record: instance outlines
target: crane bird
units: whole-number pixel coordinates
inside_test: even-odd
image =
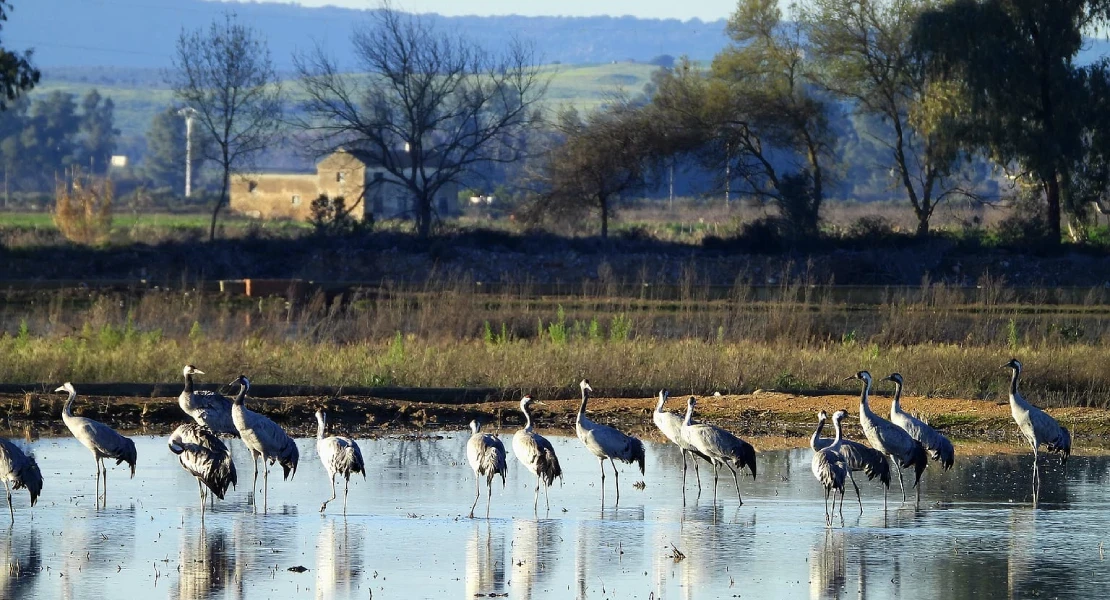
[[[194,389],[193,374],[205,374],[193,365],[186,365],[183,370],[185,381],[184,390],[179,394],[178,401],[179,407],[198,424],[206,427],[215,434],[239,437],[239,433],[234,424],[232,417],[232,401],[217,392]]]
[[[11,490],[26,488],[30,495],[30,506],[34,507],[41,492],[43,480],[39,467],[33,455],[27,455],[15,444],[0,437],[0,479],[3,479],[7,494],[7,499],[11,520],[14,525],[14,514]]]
[[[692,395],[688,400],[687,410],[681,433],[684,439],[698,451],[708,457],[714,468],[714,498],[718,480],[718,471],[720,464],[728,467],[733,474],[739,503],[743,504],[739,488],[737,469],[743,470],[746,465],[754,478],[757,472],[755,450],[750,444],[725,430],[709,424],[692,422],[696,398]]]
[[[548,491],[555,479],[562,477],[562,470],[553,446],[549,440],[533,431],[533,424],[529,408],[535,401],[530,394],[522,397],[520,409],[526,420],[524,428],[514,434],[512,444],[513,452],[521,463],[537,478],[534,503],[534,511],[538,511],[538,494],[541,482],[544,486],[545,496],[548,510],[550,510]]]
[[[487,506],[486,516],[488,520],[492,490],[492,482],[495,476],[500,475],[504,486],[507,468],[505,448],[500,439],[495,435],[480,432],[481,424],[476,420],[472,420],[469,424],[472,434],[468,442],[466,451],[468,462],[476,477],[476,496],[468,516],[473,519],[473,513],[480,495],[480,480],[484,475],[487,485]]]
[[[662,389],[659,393],[659,398],[653,416],[653,422],[666,438],[680,448],[683,461],[683,492],[685,492],[686,479],[688,467],[687,462],[687,454],[693,455],[693,462],[700,494],[701,484],[697,458],[701,458],[707,462],[713,463],[709,457],[698,450],[682,436],[683,417],[663,410],[665,403],[669,397],[669,392]]]
[[[171,435],[168,441],[169,450],[177,455],[181,466],[197,480],[201,502],[201,513],[203,518],[207,493],[206,488],[222,501],[225,497],[228,488],[237,485],[237,473],[229,449],[210,429],[196,423],[187,423],[178,427]]]
[[[868,402],[872,381],[871,375],[866,371],[860,371],[844,381],[856,379],[864,382],[860,400],[860,422],[866,437],[873,448],[889,456],[899,468],[898,475],[904,503],[905,493],[901,469],[913,466],[915,471],[914,487],[917,488],[918,500],[920,495],[919,483],[921,475],[927,466],[928,457],[923,446],[903,429],[875,414],[871,409]]]
[[[239,384],[240,388],[233,401],[232,412],[233,423],[242,440],[251,453],[254,470],[253,475],[252,492],[257,489],[257,465],[259,456],[263,459],[264,477],[264,511],[266,510],[268,498],[268,478],[269,466],[277,462],[282,466],[284,479],[288,480],[295,475],[299,459],[299,452],[295,442],[283,429],[267,417],[247,409],[243,404],[251,382],[241,374],[231,385]]]
[[[326,421],[326,413],[322,410],[316,410],[315,415],[318,426],[316,448],[320,459],[329,477],[332,492],[332,496],[321,505],[320,512],[324,512],[328,503],[336,499],[335,480],[336,473],[344,476],[344,515],[346,510],[349,480],[352,473],[361,473],[366,479],[366,472],[365,465],[361,451],[358,445],[352,438],[344,436],[331,436],[325,437]]]
[[[893,373],[882,380],[894,382],[896,387],[890,410],[890,420],[908,433],[924,447],[934,461],[940,461],[943,470],[949,470],[954,462],[954,447],[948,439],[926,423],[914,417],[901,409],[900,401],[903,389],[903,377],[898,373]]]
[[[593,422],[585,416],[590,391],[594,391],[586,378],[579,382],[582,398],[576,418],[576,435],[590,452],[598,458],[601,471],[602,500],[604,503],[604,461],[608,458],[614,473],[616,494],[616,503],[619,503],[619,476],[613,458],[628,464],[637,463],[641,474],[645,474],[645,448],[641,441],[614,428]]]
[[[840,492],[841,500],[841,516],[842,512],[845,479],[849,472],[843,457],[838,451],[841,444],[841,429],[837,428],[835,438],[821,448],[816,448],[811,461],[811,469],[814,475],[825,490],[825,520],[828,527],[832,522],[832,516],[836,511],[836,497],[835,492]],[[832,495],[832,511],[829,510],[829,500]],[[821,414],[828,415],[823,410]],[[821,420],[822,427],[825,421]]]
[[[1034,456],[1033,467],[1033,496],[1036,503],[1040,489],[1040,477],[1038,463],[1038,447],[1042,444],[1046,445],[1048,452],[1062,454],[1062,463],[1065,467],[1071,452],[1071,437],[1068,429],[1059,425],[1056,420],[1024,399],[1018,390],[1019,377],[1022,371],[1022,363],[1016,359],[1012,359],[1001,368],[1008,368],[1012,370],[1009,398],[1012,416],[1025,439],[1032,447]]]
[[[841,422],[847,415],[847,411],[841,410],[835,413],[832,419],[835,427],[840,436],[840,443],[838,451],[845,463],[848,478],[856,493],[861,515],[863,510],[859,489],[854,479],[853,472],[863,471],[869,481],[878,476],[881,483],[888,489],[890,482],[890,467],[889,462],[885,454],[862,444],[848,439],[843,435]],[[823,409],[818,416],[818,426],[811,438],[810,444],[812,449],[816,452],[831,445],[835,438],[825,438],[819,437],[829,416]]]
[[[96,488],[98,506],[102,498],[106,507],[107,470],[103,463],[103,458],[116,459],[116,466],[124,462],[129,464],[131,478],[134,477],[137,454],[134,442],[106,425],[88,418],[75,416],[73,412],[73,404],[77,394],[72,383],[67,382],[54,391],[58,392],[63,391],[68,393],[68,398],[63,408],[62,414],[63,422],[78,441],[93,453],[97,471]],[[103,496],[101,496],[100,480],[104,477]]]

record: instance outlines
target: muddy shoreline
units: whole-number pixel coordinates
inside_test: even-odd
[[[339,396],[293,396],[249,399],[251,409],[266,414],[298,436],[315,436],[314,410],[326,407],[332,431],[364,437],[463,430],[471,419],[480,419],[493,431],[514,431],[524,424],[516,401],[426,402],[343,395]],[[841,395],[806,396],[773,392],[757,392],[749,395],[699,397],[697,418],[726,427],[742,436],[761,438],[761,449],[806,445],[818,410],[847,409],[852,417],[858,416],[858,397]],[[959,444],[1024,448],[1006,402],[961,399],[903,398],[903,408],[923,417]],[[103,421],[123,431],[141,435],[164,435],[186,420],[174,397],[78,396],[75,413]],[[49,393],[0,394],[0,417],[13,437],[69,435],[60,419],[64,395]],[[619,427],[642,438],[663,441],[650,418],[656,402],[653,398],[592,398],[588,407],[591,419]],[[1110,410],[1077,407],[1053,409],[1049,412],[1072,431],[1077,452],[1110,450]],[[538,429],[572,435],[578,400],[549,400],[535,407],[533,416]],[[872,397],[872,408],[881,415],[889,409],[888,398]],[[846,435],[857,439],[863,437],[857,421],[849,420]],[[677,412],[683,408],[686,396],[670,399],[668,409]]]

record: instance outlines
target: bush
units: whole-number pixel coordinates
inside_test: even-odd
[[[351,216],[351,210],[346,208],[344,198],[340,196],[330,200],[326,194],[322,194],[311,202],[310,209],[310,221],[316,234],[325,236],[346,235],[358,232],[370,224],[357,220]]]
[[[105,178],[95,178],[74,168],[65,181],[57,181],[55,191],[55,207],[53,215],[54,222],[67,240],[81,244],[90,245],[103,243],[109,238],[111,227],[114,190],[112,182]]]

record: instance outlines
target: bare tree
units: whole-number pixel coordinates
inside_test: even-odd
[[[502,53],[490,53],[471,41],[436,30],[426,18],[401,12],[386,4],[373,13],[369,27],[357,29],[352,36],[359,75],[347,74],[320,48],[295,60],[306,97],[301,125],[315,133],[319,142],[316,151],[321,154],[341,148],[354,149],[389,173],[413,198],[417,232],[423,238],[430,234],[437,191],[483,164],[514,162],[525,156],[524,132],[540,122],[537,106],[549,83],[536,61],[531,47],[513,40]]]
[[[215,20],[207,30],[182,31],[179,37],[171,71],[166,76],[178,101],[195,110],[197,122],[212,143],[203,149],[204,158],[217,163],[222,170],[222,187],[212,213],[210,240],[214,239],[219,212],[227,202],[231,175],[249,166],[252,159],[272,144],[280,132],[282,120],[282,88],[275,71],[267,44],[256,30],[239,23],[234,13],[226,12],[222,20]]]

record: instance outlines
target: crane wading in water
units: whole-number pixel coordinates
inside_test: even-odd
[[[841,518],[843,518],[844,484],[845,478],[849,471],[839,450],[842,441],[840,428],[836,428],[836,437],[821,448],[814,448],[815,451],[811,461],[811,470],[818,481],[824,489],[825,495],[825,516],[826,526],[831,526],[832,518],[836,511],[836,492],[840,492],[841,500]],[[832,498],[832,511],[829,507],[830,494]],[[821,410],[821,414],[827,416],[825,412]],[[815,445],[811,441],[811,446]]]
[[[858,380],[864,383],[860,401],[860,423],[867,439],[873,448],[889,456],[899,468],[898,473],[904,503],[905,493],[901,470],[903,468],[914,467],[915,473],[914,487],[917,491],[917,500],[920,498],[919,480],[928,463],[928,456],[922,444],[911,437],[905,430],[875,414],[870,408],[868,400],[873,378],[867,371],[860,371],[844,380]]]
[[[616,495],[616,503],[619,503],[619,474],[613,461],[614,458],[628,464],[637,463],[641,474],[645,474],[645,447],[639,439],[627,435],[612,427],[593,422],[585,416],[587,405],[592,388],[587,380],[583,379],[580,383],[582,398],[579,410],[576,417],[576,435],[587,449],[598,458],[601,471],[602,502],[604,502],[604,461],[608,458],[614,472]]]
[[[3,479],[7,494],[7,500],[12,524],[14,524],[14,514],[11,490],[26,488],[30,496],[30,506],[35,506],[43,485],[43,479],[38,465],[33,455],[26,454],[15,444],[0,437],[0,479]]]
[[[882,380],[894,382],[896,387],[890,410],[890,421],[905,430],[924,447],[934,461],[940,462],[943,470],[949,470],[954,462],[954,447],[948,439],[926,423],[902,410],[900,403],[903,387],[903,377],[898,373],[893,373]]]
[[[194,389],[193,374],[205,374],[192,365],[186,365],[183,370],[185,381],[185,386],[178,398],[179,407],[198,424],[206,427],[215,434],[239,437],[239,433],[234,424],[232,417],[232,401],[220,394],[214,392]]]
[[[318,426],[316,448],[320,459],[329,478],[332,496],[321,505],[320,512],[324,512],[328,503],[336,499],[335,477],[338,473],[344,476],[344,489],[343,514],[346,514],[347,498],[350,477],[352,473],[361,473],[365,481],[366,475],[365,465],[360,448],[352,438],[344,436],[331,436],[325,437],[326,423],[326,413],[322,410],[316,410],[315,415]]]
[[[246,408],[244,402],[251,383],[245,376],[241,375],[231,385],[239,384],[240,389],[233,402],[232,413],[233,422],[243,442],[251,452],[254,469],[252,488],[252,494],[257,488],[257,464],[259,456],[263,459],[264,477],[264,513],[268,506],[268,467],[276,462],[281,464],[285,481],[295,476],[299,460],[299,452],[295,442],[283,429],[267,417]]]
[[[237,475],[230,451],[224,443],[209,429],[196,423],[188,423],[180,426],[172,433],[168,441],[169,450],[177,455],[182,468],[196,478],[200,494],[202,519],[205,511],[206,487],[218,498],[223,500],[229,487],[237,485]]]
[[[469,424],[472,434],[468,441],[466,450],[468,463],[476,475],[476,496],[468,517],[473,518],[473,513],[480,495],[480,478],[485,477],[487,485],[487,505],[486,518],[489,518],[492,482],[496,475],[500,474],[504,487],[507,468],[505,448],[500,439],[495,435],[480,432],[481,424],[476,420],[472,420]]]
[[[655,411],[653,413],[653,422],[666,438],[680,448],[683,461],[683,501],[685,506],[685,492],[687,473],[687,454],[693,455],[693,462],[700,496],[701,484],[697,459],[700,458],[712,465],[712,460],[689,443],[682,434],[682,427],[685,420],[682,416],[663,410],[665,402],[669,397],[669,392],[661,389]]]
[[[682,437],[701,453],[709,457],[714,467],[714,499],[716,495],[719,466],[723,465],[729,468],[734,477],[739,504],[743,505],[738,482],[737,469],[748,467],[754,479],[757,472],[755,450],[749,443],[721,428],[709,424],[693,422],[693,414],[697,399],[692,395],[688,400],[687,411],[682,430]]]
[[[1068,429],[1059,425],[1056,420],[1024,399],[1018,390],[1019,378],[1022,371],[1022,363],[1015,358],[1001,366],[1012,370],[1009,400],[1012,416],[1026,441],[1031,445],[1034,457],[1033,464],[1033,500],[1035,505],[1038,501],[1040,489],[1040,475],[1038,463],[1039,453],[1037,448],[1044,443],[1049,453],[1058,453],[1062,455],[1062,463],[1065,467],[1071,452],[1071,437]]]
[[[98,506],[106,506],[107,496],[107,472],[103,462],[103,458],[116,459],[116,466],[124,462],[129,464],[131,478],[134,478],[137,454],[134,442],[106,425],[91,419],[73,415],[73,408],[76,392],[72,383],[68,382],[55,390],[57,392],[68,392],[68,397],[62,412],[63,421],[78,441],[93,453],[97,468],[96,489]],[[102,496],[100,482],[102,477],[104,482]]]
[[[550,510],[550,505],[548,491],[555,479],[562,477],[562,470],[553,446],[549,440],[533,431],[533,425],[531,416],[530,407],[533,403],[540,404],[530,394],[522,397],[520,408],[526,420],[525,427],[514,434],[512,444],[513,452],[521,463],[537,478],[534,502],[534,512],[538,511],[538,495],[541,483],[544,487],[547,509]]]
[[[832,419],[836,433],[841,440],[837,451],[844,460],[849,479],[856,493],[861,515],[863,510],[858,486],[854,480],[853,472],[863,471],[869,481],[878,476],[884,488],[884,502],[891,480],[890,463],[886,455],[879,451],[855,441],[849,440],[843,435],[842,422],[847,415],[846,410],[837,410]]]

